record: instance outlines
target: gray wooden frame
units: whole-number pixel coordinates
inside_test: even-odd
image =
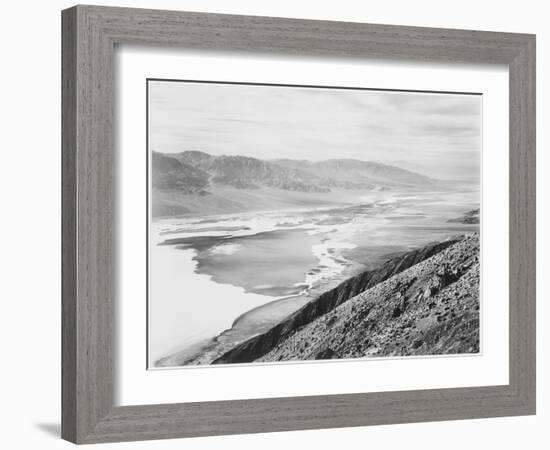
[[[63,209],[62,228],[62,438],[78,443],[86,443],[246,433],[534,414],[535,410],[535,39],[533,35],[320,21],[88,6],[76,6],[62,12],[62,205]],[[114,407],[112,362],[114,281],[113,246],[113,46],[120,43],[135,43],[187,48],[360,58],[368,57],[495,64],[505,64],[509,67],[510,97],[510,242],[510,368],[510,384],[498,386],[212,402]]]

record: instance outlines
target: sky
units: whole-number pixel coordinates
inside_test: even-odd
[[[481,149],[481,95],[400,92],[278,86],[181,82],[177,81],[149,81],[149,124],[150,148],[157,152],[174,153],[189,150],[199,150],[215,155],[241,155],[264,159],[290,158],[315,161],[338,158],[349,158],[391,164],[440,179],[459,180],[477,180],[479,176]]]

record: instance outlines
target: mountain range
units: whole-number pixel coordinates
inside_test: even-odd
[[[284,201],[299,199],[300,204],[312,200],[318,201],[318,194],[328,194],[340,190],[361,191],[381,190],[398,188],[407,189],[421,189],[432,188],[437,185],[437,181],[426,176],[394,166],[374,162],[349,159],[333,159],[321,161],[314,161],[283,159],[263,160],[246,156],[235,155],[229,156],[224,155],[218,156],[199,151],[187,151],[167,154],[153,151],[151,159],[151,179],[153,190],[153,216],[172,215],[201,212],[207,213],[230,212],[260,208],[265,206],[259,197],[261,192],[268,190],[270,196],[279,200],[284,197]],[[232,196],[227,196],[227,190],[232,190]],[[201,197],[200,203],[196,200]],[[312,196],[305,194],[317,194]]]

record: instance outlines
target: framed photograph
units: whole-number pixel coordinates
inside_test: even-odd
[[[87,6],[76,6],[62,12],[63,36],[63,299],[62,436],[71,442],[89,443],[535,414],[535,39],[534,35]]]

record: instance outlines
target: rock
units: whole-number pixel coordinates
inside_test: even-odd
[[[335,352],[331,349],[330,348],[326,348],[316,354],[314,359],[321,360],[332,359],[336,356]]]
[[[403,312],[400,307],[395,307],[392,314],[392,318],[395,318],[399,317],[402,313]]]

